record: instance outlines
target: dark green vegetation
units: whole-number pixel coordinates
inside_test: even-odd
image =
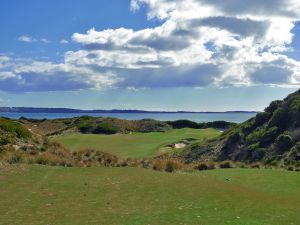
[[[73,151],[77,151],[88,148],[91,149],[95,149],[110,153],[123,157],[129,157],[140,158],[157,156],[159,154],[166,153],[166,151],[173,151],[165,147],[168,145],[179,142],[193,142],[200,141],[218,136],[221,133],[213,129],[203,129],[199,130],[185,128],[187,129],[172,130],[164,132],[138,133],[127,134],[107,135],[86,134],[74,133],[56,136],[53,139],[68,149]]]
[[[189,128],[198,129],[205,129],[209,128],[222,129],[227,129],[237,124],[233,123],[232,123],[224,121],[216,121],[204,123],[199,123],[187,120],[178,120],[176,121],[167,121],[166,123],[173,127],[175,129]]]
[[[274,101],[266,108],[264,112],[257,114],[257,116],[243,123],[233,127],[222,134],[218,139],[197,145],[193,146],[190,151],[185,153],[185,158],[189,161],[204,159],[209,159],[219,161],[228,160],[248,162],[255,162],[259,161],[266,164],[287,166],[291,169],[300,167],[300,91],[297,91],[282,101]]]
[[[23,126],[19,123],[8,119],[0,118],[0,145],[15,144],[20,140],[27,140],[31,138],[31,133]]]
[[[166,123],[149,119],[145,119],[137,121],[133,121],[117,119],[113,118],[97,118],[91,117],[85,116],[87,117],[81,117],[74,121],[74,125],[78,128],[80,132],[84,133],[97,134],[113,134],[118,133],[139,132],[162,132],[172,129]]]
[[[134,168],[70,168],[56,167],[25,166],[0,171],[0,224],[31,225],[49,224],[56,225],[75,225],[122,224],[134,225],[147,224],[166,225],[170,224],[233,225],[293,225],[300,224],[300,178],[298,173],[273,170],[239,169],[217,170],[187,174],[183,173],[172,174],[168,173],[161,173],[150,170]]]

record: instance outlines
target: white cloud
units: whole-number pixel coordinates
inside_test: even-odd
[[[40,42],[46,43],[50,43],[51,42],[47,39],[45,38],[41,38],[43,39],[40,39]]]
[[[62,44],[68,44],[70,42],[67,40],[63,39],[59,42]]]
[[[154,28],[138,30],[123,28],[98,31],[92,28],[86,34],[76,33],[72,36],[72,40],[83,45],[82,50],[65,52],[64,62],[60,64],[45,62],[24,61],[24,59],[0,59],[0,75],[3,79],[0,83],[0,89],[18,89],[35,91],[48,90],[102,88],[116,86],[134,89],[162,87],[177,87],[182,86],[197,87],[211,85],[221,86],[262,84],[267,85],[299,85],[300,79],[300,62],[288,57],[284,52],[292,50],[291,45],[294,36],[293,31],[296,22],[300,20],[300,2],[296,0],[225,0],[131,0],[131,7],[133,11],[146,7],[149,19],[160,19],[162,24]],[[8,82],[4,86],[4,81],[16,82],[16,88],[7,88]],[[24,35],[22,40],[27,42],[36,40]],[[68,43],[65,39],[60,43]]]
[[[36,40],[28,36],[24,35],[21,36],[17,39],[22,42],[35,42]]]
[[[98,89],[112,86],[119,78],[115,78],[113,74],[109,73],[101,73],[86,67],[77,67],[71,64],[66,63],[56,64],[51,62],[41,61],[35,61],[30,59],[14,58],[5,57],[5,63],[0,69],[0,90],[4,91],[19,92],[42,91],[51,91],[74,90],[98,88]],[[0,58],[0,66],[1,64],[1,56]]]
[[[17,39],[21,42],[25,42],[29,43],[34,42],[51,43],[50,42],[48,39],[44,38],[39,39],[31,37],[26,35],[23,35],[21,36]]]

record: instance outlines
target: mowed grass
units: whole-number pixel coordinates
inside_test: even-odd
[[[300,225],[300,173],[274,170],[240,169],[230,169],[191,173],[179,173],[173,174],[135,168],[68,168],[33,166],[24,166],[24,168],[11,171],[0,171],[0,225],[39,225],[43,224],[60,225],[145,225],[149,224],[158,225],[194,224],[204,225]]]
[[[158,153],[159,149],[169,144],[183,140],[183,139],[192,138],[196,139],[200,141],[206,138],[211,138],[216,137],[221,134],[219,131],[212,129],[179,129],[166,132],[138,133],[128,134],[106,135],[83,134],[75,133],[58,136],[52,139],[60,143],[65,147],[73,151],[76,151],[87,148],[90,148],[107,152],[123,157],[143,158],[155,156]]]

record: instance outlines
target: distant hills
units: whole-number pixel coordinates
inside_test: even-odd
[[[205,112],[185,111],[156,111],[136,110],[123,110],[119,109],[105,110],[85,110],[66,108],[44,108],[24,107],[0,107],[0,112],[5,113],[258,113],[255,111],[236,111],[216,112]]]

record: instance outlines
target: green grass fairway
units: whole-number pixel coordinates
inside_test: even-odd
[[[59,225],[143,225],[151,224],[156,225],[178,225],[183,224],[194,225],[300,225],[300,173],[284,171],[248,169],[233,169],[217,170],[187,174],[182,173],[172,174],[143,169],[131,168],[69,168],[30,166],[24,166],[24,168],[11,171],[0,171],[0,225],[40,225],[44,224]]]
[[[122,157],[132,157],[136,158],[151,157],[157,154],[158,150],[166,145],[188,138],[193,138],[201,140],[205,138],[212,138],[217,136],[221,133],[219,131],[212,129],[205,129],[201,130],[197,129],[179,129],[177,130],[172,130],[167,132],[139,133],[128,134],[106,135],[82,134],[77,133],[69,134],[64,135],[55,137],[53,140],[57,141],[70,150],[75,151],[86,148],[91,148],[118,155]]]

